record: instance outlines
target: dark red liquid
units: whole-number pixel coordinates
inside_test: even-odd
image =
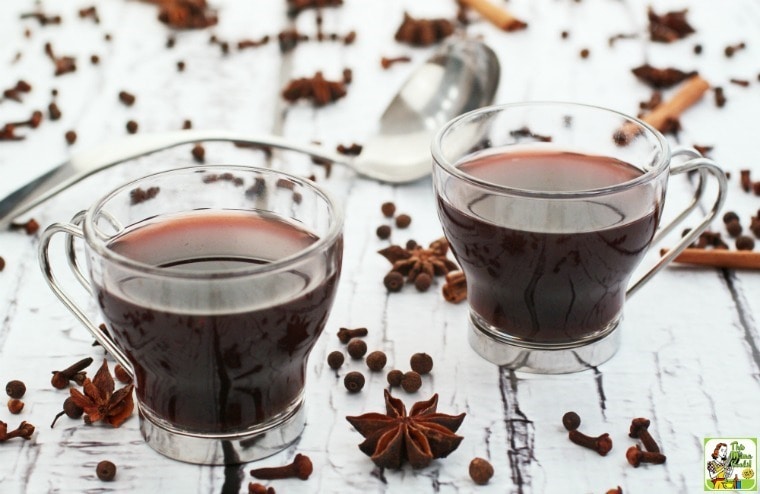
[[[167,290],[174,300],[181,299],[186,288],[190,298],[199,292],[186,281],[184,287],[162,285],[156,289],[155,281],[144,282],[147,288],[136,291],[140,299],[98,286],[98,299],[113,338],[133,364],[139,401],[153,414],[183,429],[201,432],[228,432],[242,430],[277,417],[298,401],[303,390],[307,357],[323,328],[333,301],[339,274],[341,240],[336,245],[338,266],[323,282],[310,284],[310,276],[297,268],[284,274],[263,291],[270,296],[286,285],[299,292],[297,296],[280,298],[262,307],[253,308],[262,292],[253,291],[248,303],[246,282],[223,284],[200,304],[210,307],[180,311],[165,307],[179,305],[164,301]],[[252,267],[298,252],[318,240],[314,235],[283,221],[247,213],[207,212],[185,215],[132,228],[110,243],[110,248],[130,258],[170,270],[203,272]],[[110,286],[129,286],[133,279],[125,279]],[[224,301],[215,310],[214,296]],[[146,295],[145,291],[155,289],[155,294]]]
[[[615,322],[621,312],[629,278],[647,250],[657,227],[659,206],[654,204],[648,213],[632,219],[602,199],[592,199],[580,209],[584,214],[564,211],[555,203],[543,212],[541,202],[512,201],[508,206],[518,218],[536,218],[516,228],[499,225],[499,214],[483,219],[504,204],[484,195],[467,199],[468,209],[456,209],[439,196],[439,212],[444,230],[453,252],[468,277],[468,300],[472,310],[487,324],[509,335],[535,342],[550,343],[570,342],[601,332]],[[501,185],[537,191],[579,191],[619,184],[640,176],[642,172],[628,164],[611,158],[559,152],[526,152],[518,154],[481,154],[457,166],[473,176]],[[597,209],[601,218],[593,217]]]

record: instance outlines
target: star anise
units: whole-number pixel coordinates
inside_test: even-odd
[[[315,106],[320,107],[346,96],[347,92],[346,90],[345,81],[334,81],[326,80],[321,72],[316,72],[313,78],[298,78],[290,81],[288,85],[283,89],[282,95],[284,99],[290,102],[294,102],[300,99],[307,99],[312,101]]]
[[[441,276],[458,269],[457,265],[447,257],[449,245],[445,238],[441,238],[431,243],[428,248],[417,245],[410,249],[396,245],[392,245],[378,252],[391,262],[393,266],[391,270],[406,276],[408,282],[414,282],[419,274],[426,273],[431,277],[436,276]]]
[[[218,24],[218,17],[215,11],[208,6],[206,0],[143,0],[149,3],[156,4],[159,8],[159,13],[158,17],[159,21],[170,27],[178,29],[202,29]]]
[[[385,389],[386,414],[370,413],[358,416],[347,416],[346,418],[356,430],[366,438],[359,446],[360,450],[369,456],[376,465],[383,468],[400,468],[406,460],[414,469],[425,468],[433,459],[446,457],[457,448],[463,437],[455,434],[465,417],[464,413],[454,416],[436,412],[438,395],[434,394],[429,400],[415,403],[408,414],[402,401],[394,397]]]
[[[294,17],[304,10],[325,7],[335,7],[343,5],[343,0],[287,0],[288,8],[288,14],[290,17]]]
[[[687,10],[675,11],[660,15],[656,14],[651,7],[648,10],[649,27],[650,37],[652,41],[669,43],[685,37],[695,32],[694,28],[690,25],[686,19]]]
[[[696,71],[685,72],[675,68],[658,68],[647,64],[631,69],[634,75],[643,82],[655,89],[662,89],[671,87],[697,74]]]
[[[134,385],[130,384],[114,392],[115,384],[110,372],[105,358],[103,364],[97,372],[93,380],[86,378],[83,384],[84,394],[75,388],[70,388],[70,395],[73,402],[84,410],[84,421],[88,424],[103,420],[114,427],[119,427],[132,413],[134,407],[132,395]]]
[[[395,36],[396,41],[403,42],[413,46],[428,46],[434,44],[451,35],[454,31],[454,25],[450,20],[442,18],[430,19],[418,19],[412,17],[405,12],[403,21],[397,30]]]

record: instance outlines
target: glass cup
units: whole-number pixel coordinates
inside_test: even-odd
[[[74,217],[71,224],[52,224],[41,237],[40,264],[53,291],[108,351],[134,376],[141,431],[149,445],[168,457],[197,464],[235,464],[259,459],[280,451],[297,439],[306,424],[303,400],[307,358],[324,326],[332,305],[341,270],[343,214],[330,195],[310,181],[277,171],[239,166],[207,166],[176,169],[147,176],[117,188]],[[62,290],[51,265],[49,244],[53,235],[64,232],[67,257],[73,273],[96,300],[107,328],[106,333]],[[86,272],[76,256],[75,238],[83,238]]]
[[[608,360],[619,347],[620,324],[625,300],[690,244],[705,229],[724,204],[726,179],[719,167],[692,150],[671,151],[664,136],[644,122],[604,108],[568,103],[534,102],[482,108],[463,115],[447,123],[433,139],[434,179],[439,216],[446,237],[466,276],[471,347],[488,360],[517,370],[541,373],[563,373],[584,370]],[[710,175],[718,182],[718,192],[711,210],[691,231],[639,279],[632,283],[631,276],[651,245],[685,219],[698,203]],[[698,182],[692,202],[667,226],[659,227],[669,176],[693,171]],[[673,156],[686,156],[685,163],[671,166]]]

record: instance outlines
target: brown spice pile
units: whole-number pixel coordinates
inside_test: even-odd
[[[690,25],[686,19],[687,9],[671,12],[661,15],[656,14],[651,7],[648,9],[649,29],[650,37],[652,41],[670,43],[683,38],[695,32],[694,28]]]
[[[450,20],[441,18],[435,19],[418,19],[412,17],[405,12],[403,21],[395,34],[396,41],[402,42],[414,46],[428,46],[439,42],[454,33],[454,25]]]
[[[202,29],[218,24],[218,17],[215,10],[210,9],[206,0],[142,0],[149,3],[153,3],[159,7],[159,11],[158,20],[172,28],[181,29]]]
[[[312,78],[298,78],[289,82],[282,92],[283,98],[287,101],[293,103],[301,99],[310,100],[315,106],[319,107],[324,106],[346,96],[347,93],[346,88],[345,81],[334,81],[326,80],[321,72],[317,72]]]
[[[662,89],[669,88],[697,74],[696,71],[685,72],[675,68],[657,68],[646,64],[632,69],[633,74],[640,80],[655,89]]]

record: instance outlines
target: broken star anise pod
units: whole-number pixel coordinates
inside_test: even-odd
[[[685,37],[695,32],[694,28],[690,25],[686,19],[687,10],[675,11],[660,15],[656,14],[651,7],[648,10],[649,29],[650,37],[652,41],[669,43]]]
[[[345,81],[333,81],[325,79],[322,72],[317,72],[312,78],[298,78],[291,80],[282,92],[282,97],[289,102],[293,103],[301,99],[310,100],[315,106],[320,107],[324,106],[346,96],[347,93],[346,88]]]
[[[410,249],[405,248],[398,245],[392,245],[377,252],[393,263],[391,271],[397,272],[406,277],[408,282],[413,283],[419,274],[426,273],[431,277],[436,276],[441,276],[458,269],[457,265],[447,257],[449,246],[448,242],[444,237],[434,241],[426,248],[418,245]]]
[[[631,69],[634,75],[643,82],[655,89],[663,89],[671,87],[697,74],[696,71],[685,72],[675,68],[658,68],[647,64]]]
[[[358,416],[346,416],[347,421],[366,439],[359,446],[360,450],[369,456],[376,465],[383,468],[400,468],[406,460],[414,469],[425,468],[433,459],[446,457],[457,448],[463,438],[455,434],[465,417],[464,413],[455,416],[437,413],[438,394],[434,394],[429,400],[415,403],[408,414],[402,401],[394,397],[385,389],[386,414],[376,413],[369,413]]]
[[[83,384],[84,394],[75,388],[70,388],[70,395],[73,402],[85,411],[84,422],[90,424],[103,420],[114,427],[119,427],[132,413],[134,407],[132,395],[134,385],[130,384],[114,392],[115,384],[110,372],[105,358],[103,363],[92,380],[86,378]]]
[[[444,18],[428,19],[423,18],[417,19],[404,12],[404,18],[402,23],[396,31],[395,36],[396,41],[406,43],[413,46],[428,46],[438,42],[453,34],[454,30],[454,24],[449,20]]]

